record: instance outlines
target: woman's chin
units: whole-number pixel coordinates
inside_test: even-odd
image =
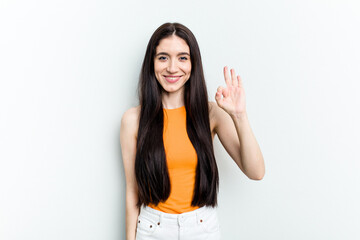
[[[181,91],[181,86],[180,88],[178,87],[167,87],[162,89],[164,90],[164,91],[168,93],[174,93],[179,92],[180,89]]]

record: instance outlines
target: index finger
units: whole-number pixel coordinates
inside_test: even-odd
[[[225,81],[227,85],[227,86],[231,85],[230,81],[230,77],[228,72],[228,68],[226,65],[224,68],[224,75]]]

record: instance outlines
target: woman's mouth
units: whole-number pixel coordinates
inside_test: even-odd
[[[182,76],[164,76],[167,82],[168,81],[170,83],[174,83],[178,81],[181,77]]]

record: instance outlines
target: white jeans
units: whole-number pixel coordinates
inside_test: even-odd
[[[204,240],[202,239],[211,240],[220,240],[220,227],[217,214],[217,209],[215,208],[205,206],[192,211],[179,214],[171,214],[162,212],[147,206],[140,208],[140,213],[138,217],[136,233],[136,240]]]

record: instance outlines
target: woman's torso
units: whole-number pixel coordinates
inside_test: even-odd
[[[149,204],[149,207],[163,212],[177,214],[192,211],[198,209],[198,206],[191,206],[191,203],[195,182],[197,159],[197,154],[187,134],[186,127],[186,111],[184,106],[173,109],[164,109],[164,127],[163,138],[167,164],[170,180],[171,191],[169,197],[165,202],[161,202],[157,205]],[[213,103],[209,102],[209,109],[210,129],[213,141],[215,134],[215,125],[212,107],[211,107]],[[136,106],[137,114],[140,115],[140,106]]]

